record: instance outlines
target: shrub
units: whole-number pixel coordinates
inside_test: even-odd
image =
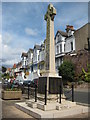
[[[90,82],[90,64],[87,65],[88,71],[86,72],[83,67],[82,70],[84,74],[84,76],[85,80],[84,78],[85,82]]]
[[[64,61],[61,65],[58,70],[59,70],[59,75],[62,76],[63,82],[67,83],[68,82],[73,82],[74,80],[75,71],[74,70],[74,64],[70,61]]]

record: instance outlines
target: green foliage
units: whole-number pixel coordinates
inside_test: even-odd
[[[17,88],[12,88],[14,89],[10,88],[12,89],[8,88],[7,87],[6,91],[21,91],[21,89]]]
[[[63,80],[67,82],[70,81],[68,82],[73,82],[74,80],[75,71],[74,70],[74,64],[70,61],[64,61],[62,65],[61,63],[61,65],[58,70],[59,70],[59,75],[62,76]]]
[[[82,70],[84,74],[84,78],[86,79],[83,79],[87,82],[90,82],[90,64],[87,65],[88,71],[86,72],[83,67]]]
[[[9,73],[4,73],[3,75],[2,73],[2,78],[9,79],[10,78]]]
[[[2,67],[2,72],[6,72],[7,68],[3,66]]]

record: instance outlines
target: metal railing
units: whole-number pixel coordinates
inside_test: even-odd
[[[65,98],[67,100],[71,98],[72,98],[72,102],[74,102],[74,87],[73,83],[71,89],[67,91],[63,88],[62,87],[60,84],[59,95],[60,96],[56,98],[59,99],[59,102],[61,105],[62,101],[62,93],[63,95],[62,90],[63,90],[65,94],[70,94],[70,96]],[[32,88],[28,85],[29,86],[25,89],[27,89],[27,93],[28,99],[30,99],[30,95],[32,95],[35,101],[36,103],[38,99],[39,99],[38,94],[38,89],[36,84],[35,87],[36,88]],[[47,92],[51,93],[50,92],[50,91],[47,90],[47,85],[43,86],[45,87],[44,96],[44,105],[47,105]],[[33,89],[33,94],[31,94],[31,89]],[[42,99],[41,101],[43,101]]]
[[[74,87],[73,83],[70,90],[67,90],[63,88],[63,91],[66,96],[70,95],[69,96],[69,97],[64,98],[67,100],[71,99],[73,103],[74,101]]]

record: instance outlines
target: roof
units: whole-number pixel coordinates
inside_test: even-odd
[[[14,63],[13,68],[16,68],[16,64],[15,65]]]
[[[11,71],[11,68],[7,68],[8,71]]]
[[[76,31],[76,30],[71,28],[67,28],[64,30],[69,30]]]
[[[69,31],[67,30],[75,31],[74,27],[71,25],[66,25],[66,29],[64,30],[66,30]]]
[[[28,55],[28,54],[23,52],[21,57],[27,57]]]
[[[40,45],[36,45],[35,44],[34,49],[40,50],[41,48],[41,46]]]
[[[62,36],[67,37],[68,37],[68,34],[67,33],[60,30],[58,30],[55,36],[55,39],[57,35],[59,32]]]
[[[33,49],[30,48],[28,51],[31,51],[33,54]]]
[[[17,67],[22,65],[22,62],[18,62],[16,66]]]

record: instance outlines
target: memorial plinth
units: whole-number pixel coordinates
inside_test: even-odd
[[[49,94],[58,94],[61,82],[61,76],[58,76],[58,75],[55,70],[55,50],[54,35],[54,18],[56,14],[56,10],[51,3],[50,5],[49,3],[47,11],[44,17],[44,18],[47,22],[47,26],[46,37],[46,43],[45,47],[46,45],[45,52],[45,72],[41,75],[43,76],[39,77],[38,86],[38,92],[43,94],[45,91],[45,85],[47,85],[47,90]]]
[[[55,118],[63,118],[72,115],[79,114],[83,113],[88,112],[88,107],[80,106],[76,105],[76,103],[75,102],[71,102],[64,99],[61,100],[61,91],[60,87],[62,83],[62,79],[61,76],[58,76],[55,71],[55,54],[54,37],[54,16],[56,15],[56,11],[54,7],[50,4],[48,7],[48,8],[47,12],[45,16],[45,20],[47,21],[47,29],[46,42],[46,46],[45,63],[45,70],[44,75],[43,73],[41,77],[39,77],[38,85],[38,94],[37,94],[38,98],[36,102],[35,100],[37,99],[32,99],[28,100],[25,102],[20,103],[16,103],[16,107],[24,111],[32,116],[36,118]],[[45,86],[47,86],[47,92],[45,92]],[[64,95],[62,95],[62,98],[64,98]],[[60,95],[57,94],[60,92]],[[44,101],[43,99],[44,97]]]

